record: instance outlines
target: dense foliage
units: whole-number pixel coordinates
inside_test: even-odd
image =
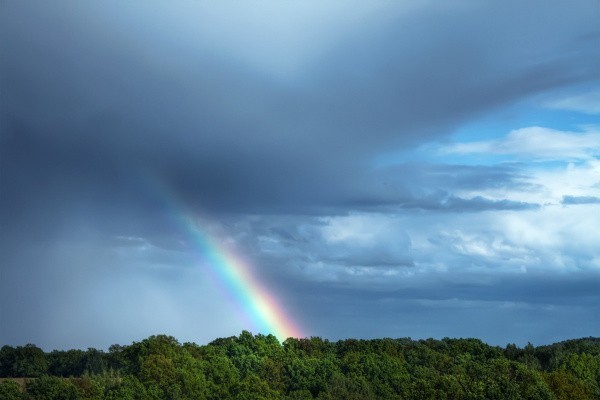
[[[245,331],[238,337],[218,339],[207,345],[201,346],[191,343],[180,344],[174,337],[154,336],[127,346],[112,345],[107,352],[94,349],[45,352],[33,345],[15,347],[5,346],[0,349],[0,377],[28,379],[0,379],[0,399],[65,400],[87,399],[92,400],[215,399],[362,399],[488,399],[576,400],[581,399],[600,399],[600,338],[586,338],[537,347],[531,345],[521,348],[511,344],[504,348],[490,346],[476,339],[413,340],[409,339],[343,340],[334,343],[320,338],[298,339],[290,338],[281,344],[274,336],[255,335]]]

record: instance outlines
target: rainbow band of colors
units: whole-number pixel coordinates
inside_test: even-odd
[[[169,209],[169,215],[174,218],[179,229],[192,241],[194,248],[209,267],[210,271],[223,286],[228,294],[233,300],[244,316],[253,327],[249,329],[255,333],[273,334],[280,340],[284,340],[289,337],[304,337],[289,314],[285,312],[278,302],[271,294],[252,274],[250,265],[223,244],[219,243],[217,238],[211,236],[194,222],[193,213],[187,212],[181,201],[176,200],[171,191],[165,189],[164,185],[160,185],[160,180],[154,180],[150,186],[154,195],[164,201]]]
[[[187,219],[186,229],[194,243],[195,248],[199,251],[210,267],[245,313],[259,333],[271,333],[281,340],[291,337],[302,337],[302,334],[288,314],[282,309],[278,302],[254,277],[248,264],[223,245],[218,245],[216,241],[194,224],[191,220]]]

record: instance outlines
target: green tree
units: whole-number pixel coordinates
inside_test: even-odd
[[[72,376],[80,376],[83,374],[85,367],[85,352],[81,350],[76,350],[60,351],[56,350],[47,355],[47,359],[49,363],[48,371],[51,375],[67,377]]]
[[[24,394],[22,390],[20,385],[15,381],[11,379],[8,379],[0,382],[0,399],[5,400],[23,400]]]
[[[544,379],[554,394],[557,400],[586,400],[592,398],[592,396],[584,382],[578,379],[572,374],[566,371],[555,371],[543,375]]]
[[[70,378],[69,381],[71,381],[78,391],[79,395],[82,400],[102,400],[104,396],[104,386],[97,380],[93,379],[88,376],[85,376],[81,378]]]
[[[232,398],[234,391],[238,384],[240,379],[240,375],[232,361],[226,356],[215,352],[206,356],[205,372],[207,381],[207,398],[213,400],[229,399]]]
[[[125,353],[124,351],[127,346],[123,346],[116,344],[114,344],[109,347],[109,352],[107,358],[109,369],[118,370],[123,369],[126,365]]]
[[[80,400],[81,398],[75,386],[72,382],[66,379],[62,378],[44,375],[39,378],[26,381],[26,390],[30,400]]]
[[[484,378],[486,393],[485,391],[486,399],[516,399],[545,400],[552,400],[554,396],[548,386],[537,371],[524,364],[504,359],[495,359],[486,364],[486,370],[487,374]]]
[[[148,388],[159,394],[159,398],[180,398],[181,390],[177,380],[177,373],[173,359],[161,354],[152,354],[144,358],[139,376],[143,384]]]
[[[174,337],[163,335],[155,335],[157,336],[152,336],[140,342],[136,342],[122,350],[122,354],[120,354],[120,358],[125,364],[124,369],[128,374],[139,375],[142,364],[145,358],[151,355],[161,355],[169,359],[176,359],[178,355],[182,352],[182,348],[178,342]]]
[[[564,357],[559,367],[559,370],[572,372],[571,373],[576,377],[585,383],[590,393],[599,398],[600,398],[600,355],[594,355],[586,353],[570,353]]]
[[[16,352],[15,348],[10,346],[6,345],[0,348],[0,377],[13,377],[15,376],[13,368],[15,362]]]
[[[282,398],[282,393],[275,390],[266,382],[261,379],[255,374],[251,373],[246,375],[239,383],[234,390],[234,398],[237,400],[278,400]]]
[[[348,377],[338,373],[334,373],[328,383],[325,390],[320,393],[317,398],[319,400],[335,400],[339,399],[352,400],[373,400],[378,398],[374,392],[373,385],[361,376],[356,376]]]
[[[94,349],[58,351],[46,354],[34,345],[0,348],[0,371],[6,375],[41,375],[39,379],[26,380],[27,394],[21,392],[13,381],[0,382],[0,399],[52,400],[228,400],[284,399],[289,400],[377,399],[488,400],[561,400],[600,399],[600,339],[586,338],[537,347],[530,344],[522,349],[510,344],[506,349],[490,346],[476,339],[413,340],[409,339],[342,340],[334,343],[315,337],[308,339],[289,338],[282,344],[272,335],[253,335],[245,330],[237,337],[218,339],[204,346],[188,343],[180,345],[175,338],[163,335],[153,336],[127,346],[112,345],[108,353]],[[56,376],[44,376],[46,370]]]
[[[24,346],[18,346],[15,350],[14,357],[13,372],[14,376],[27,377],[38,377],[48,372],[48,362],[45,354],[43,350],[32,344],[28,344]]]
[[[345,355],[341,363],[342,371],[348,376],[357,381],[363,380],[370,382],[377,397],[391,399],[404,397],[405,391],[408,385],[409,377],[404,361],[386,354],[378,354],[363,352],[350,352]]]
[[[286,372],[289,391],[302,390],[309,390],[314,398],[326,388],[328,382],[334,373],[339,372],[339,368],[332,358],[324,358],[322,359],[311,357],[305,358],[292,358],[286,366]]]
[[[83,358],[83,370],[89,374],[98,374],[108,369],[108,357],[103,351],[92,348],[88,348]]]
[[[182,398],[187,399],[201,400],[206,398],[208,393],[208,387],[204,372],[204,364],[199,360],[194,359],[191,357],[177,369],[177,379],[180,386]]]
[[[104,397],[105,400],[146,400],[149,398],[146,392],[146,389],[142,383],[135,377],[130,375],[125,377],[121,382],[107,390]]]
[[[284,398],[286,400],[313,400],[313,397],[310,391],[309,391],[305,389],[303,390],[294,390],[287,394]]]

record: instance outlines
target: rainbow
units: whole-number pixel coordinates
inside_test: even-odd
[[[289,337],[299,338],[304,336],[291,317],[281,306],[278,300],[253,276],[250,264],[217,238],[210,235],[198,225],[192,215],[174,195],[163,187],[159,191],[156,180],[153,185],[155,194],[159,193],[169,209],[169,214],[182,232],[191,242],[198,253],[207,264],[213,274],[222,285],[227,295],[231,296],[234,303],[246,320],[250,322],[256,333],[273,334],[280,340],[284,340]]]

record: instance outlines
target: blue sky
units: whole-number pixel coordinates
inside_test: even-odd
[[[126,344],[158,332],[201,343],[247,330],[245,318],[209,274],[206,262],[188,237],[173,225],[172,197],[186,205],[201,228],[253,264],[255,276],[266,285],[307,335],[337,339],[349,337],[477,337],[493,344],[541,344],[569,338],[599,335],[600,325],[600,44],[598,1],[450,2],[443,5],[429,2],[190,2],[168,3],[71,2],[43,3],[6,1],[0,14],[0,141],[0,344],[35,343],[47,349]],[[166,189],[158,196],[152,188],[155,184]]]

